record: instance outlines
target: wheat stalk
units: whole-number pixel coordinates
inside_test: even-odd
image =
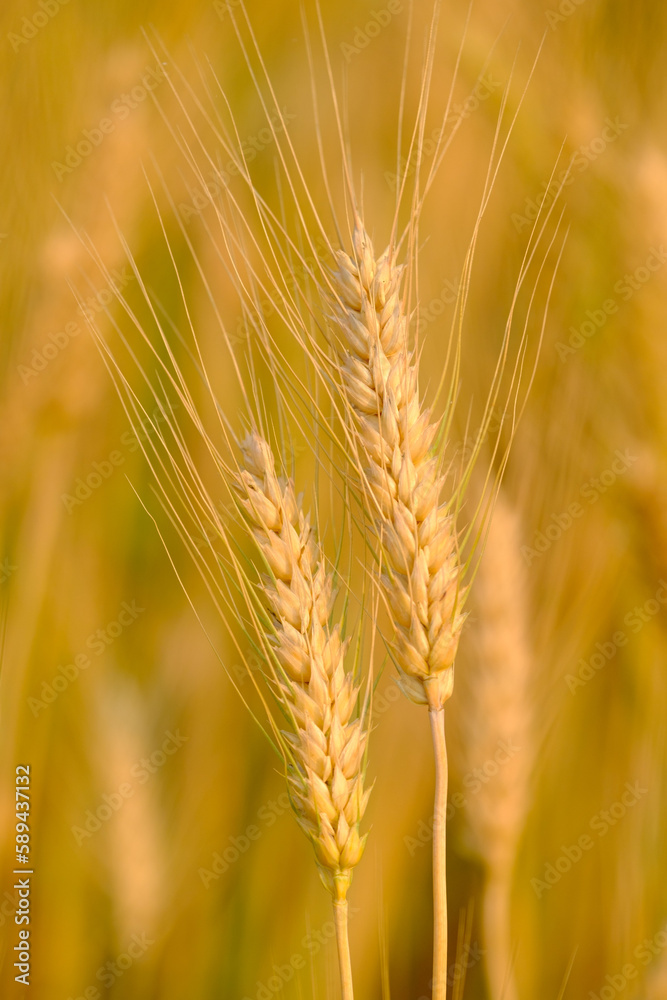
[[[271,574],[263,583],[264,594],[275,621],[275,631],[269,638],[279,670],[275,689],[293,726],[285,735],[289,792],[297,821],[313,845],[322,881],[332,895],[344,1000],[353,998],[348,932],[347,895],[353,871],[361,857],[367,835],[361,836],[360,825],[371,790],[364,790],[364,761],[368,735],[367,712],[353,720],[361,689],[343,665],[348,641],[342,641],[340,627],[328,628],[333,601],[333,578],[326,568],[307,516],[300,510],[292,483],[278,480],[270,446],[254,431],[242,444],[244,467],[238,478],[242,500],[254,537]]]
[[[448,505],[439,503],[444,482],[440,459],[431,450],[439,426],[419,401],[418,362],[408,348],[408,324],[401,297],[403,269],[394,262],[391,246],[377,259],[367,232],[358,218],[353,233],[353,256],[339,250],[333,284],[335,294],[333,313],[344,395],[351,414],[351,427],[363,471],[362,484],[369,510],[376,524],[384,570],[380,579],[395,629],[391,645],[402,689],[408,698],[429,708],[436,769],[433,854],[434,904],[434,948],[433,999],[445,1000],[447,971],[446,849],[447,763],[443,707],[453,691],[454,661],[465,616],[463,606],[466,590],[462,585],[455,526]]]

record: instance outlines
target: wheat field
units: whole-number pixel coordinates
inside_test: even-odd
[[[412,1000],[667,1000],[667,269],[667,16],[660,5],[587,0],[428,3],[235,0],[87,4],[80,0],[7,0],[0,11],[2,156],[0,183],[1,362],[0,995],[48,1000],[330,1000]],[[428,708],[445,714],[449,789],[438,810]],[[367,350],[374,329],[386,352]]]

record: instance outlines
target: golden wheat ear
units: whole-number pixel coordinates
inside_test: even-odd
[[[454,660],[464,619],[464,598],[453,519],[448,506],[440,503],[444,480],[438,457],[431,452],[439,427],[419,401],[418,362],[408,348],[408,326],[401,300],[401,281],[404,269],[393,262],[390,248],[376,259],[368,235],[359,222],[354,230],[354,257],[339,251],[336,279],[339,294],[334,303],[335,334],[338,341],[342,382],[363,471],[363,486],[370,514],[375,523],[385,572],[380,577],[396,630],[392,646],[403,690],[412,701],[440,710],[452,693]]]
[[[321,877],[333,900],[344,1000],[353,997],[348,931],[347,894],[354,868],[361,859],[367,835],[361,836],[360,827],[370,792],[364,789],[364,766],[368,737],[368,712],[363,708],[357,713],[362,693],[351,672],[345,671],[344,660],[348,642],[341,639],[341,625],[329,626],[333,601],[333,579],[326,567],[308,518],[299,507],[292,482],[278,479],[271,447],[254,431],[242,442],[243,466],[237,479],[249,527],[270,573],[263,580],[264,599],[276,625],[269,638],[276,664],[274,690],[291,725],[289,731],[283,733],[288,789],[297,821],[313,845]]]
[[[535,754],[533,679],[535,666],[529,615],[527,569],[521,554],[521,516],[503,489],[497,496],[475,585],[474,602],[476,625],[469,634],[473,653],[462,686],[461,725],[466,735],[466,768],[489,767],[493,774],[466,802],[466,817],[475,848],[484,862],[482,917],[486,953],[485,958],[490,995],[493,1000],[518,1000],[514,973],[511,900],[514,870],[529,799],[529,785]]]

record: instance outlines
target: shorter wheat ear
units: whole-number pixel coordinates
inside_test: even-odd
[[[340,626],[329,627],[334,598],[332,573],[328,573],[308,517],[302,512],[291,481],[278,478],[270,445],[254,431],[242,443],[244,466],[237,479],[249,525],[269,571],[262,579],[262,588],[275,629],[267,637],[275,661],[272,686],[291,728],[282,733],[289,794],[298,823],[313,845],[321,878],[333,899],[343,1000],[353,1000],[348,924],[347,894],[354,868],[361,858],[367,835],[360,835],[360,826],[371,790],[364,790],[364,769],[368,730],[367,700],[359,710],[362,689],[343,664],[349,640],[342,640]]]

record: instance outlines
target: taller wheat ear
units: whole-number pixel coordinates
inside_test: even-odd
[[[446,858],[447,763],[443,707],[453,690],[453,665],[465,616],[462,610],[464,598],[453,519],[446,504],[440,503],[444,482],[440,458],[431,452],[439,425],[419,402],[418,361],[409,348],[408,324],[402,300],[402,279],[405,269],[395,263],[391,246],[377,259],[367,232],[358,218],[353,235],[353,257],[339,250],[333,281],[334,342],[338,351],[344,393],[362,475],[362,487],[369,513],[376,525],[384,570],[380,580],[395,626],[392,648],[404,694],[416,703],[428,705],[436,765],[433,855],[434,911],[433,1000],[445,1000],[447,965]]]

